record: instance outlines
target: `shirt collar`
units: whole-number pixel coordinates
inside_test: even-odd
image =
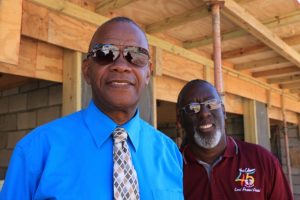
[[[109,117],[99,109],[97,107],[92,100],[91,101],[88,107],[84,110],[83,115],[84,120],[98,148],[100,149],[104,142],[110,138],[112,139],[111,135],[112,133],[118,125]],[[127,131],[129,139],[130,140],[133,146],[135,151],[137,151],[139,145],[140,125],[139,111],[137,110],[135,114],[129,121],[119,127],[122,127]]]
[[[238,147],[236,143],[232,137],[228,136],[226,137],[227,141],[227,144],[223,155],[220,156],[225,157],[233,157],[237,155],[238,153]],[[182,153],[185,165],[193,162],[198,163],[198,161],[196,157],[193,154],[189,146],[190,145],[186,145],[181,151],[182,151]]]

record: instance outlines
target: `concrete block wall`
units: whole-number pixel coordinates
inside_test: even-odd
[[[0,92],[0,179],[4,179],[11,155],[16,143],[34,128],[57,118],[61,117],[62,95],[62,85],[58,83],[34,80],[21,86],[6,90]]]
[[[289,124],[288,126],[289,146],[290,155],[291,167],[292,174],[293,188],[294,196],[295,200],[300,200],[300,137],[298,127],[295,125]],[[285,145],[283,131],[281,131],[280,136],[280,144],[281,156],[282,166],[285,173],[286,175],[287,173],[287,166],[285,149]]]

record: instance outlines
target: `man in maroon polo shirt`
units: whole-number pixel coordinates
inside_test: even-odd
[[[193,80],[186,84],[179,94],[177,105],[177,118],[186,135],[186,144],[181,148],[184,160],[184,192],[185,200],[240,200],[292,200],[293,198],[287,181],[283,173],[281,166],[276,158],[268,151],[259,145],[247,143],[233,139],[225,134],[225,121],[226,116],[224,106],[218,93],[214,87],[208,82],[201,80]]]

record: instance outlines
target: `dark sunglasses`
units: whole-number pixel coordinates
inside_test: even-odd
[[[119,58],[121,50],[117,45],[109,44],[97,44],[87,53],[87,58],[92,57],[96,63],[97,62],[100,65],[106,65],[112,63]],[[141,47],[131,46],[125,46],[122,51],[123,57],[130,63],[139,67],[142,67],[148,64],[150,59],[149,53],[147,49]]]
[[[213,110],[217,109],[221,107],[222,101],[215,99],[211,99],[204,102],[192,102],[181,108],[185,113],[190,114],[196,114],[200,112],[201,108],[201,106],[206,106],[209,110]]]

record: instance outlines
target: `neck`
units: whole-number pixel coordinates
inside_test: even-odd
[[[220,141],[217,146],[211,149],[206,149],[197,145],[198,144],[193,143],[191,146],[191,150],[196,158],[211,165],[215,160],[221,156],[224,152],[227,144],[226,137],[227,136],[223,135]]]
[[[121,125],[124,124],[132,118],[136,112],[137,108],[135,105],[135,107],[119,108],[109,108],[98,105],[96,101],[95,103],[98,108],[99,109],[114,121],[117,125]]]

